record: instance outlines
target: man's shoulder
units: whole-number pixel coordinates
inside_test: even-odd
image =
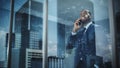
[[[93,22],[89,27],[88,29],[94,29],[95,28],[95,24]]]
[[[95,32],[95,24],[91,24],[87,30],[87,32],[92,33],[90,32]]]

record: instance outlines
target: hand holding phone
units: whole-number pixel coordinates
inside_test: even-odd
[[[73,32],[78,32],[76,31],[82,27],[82,23],[80,18],[78,19],[74,22]]]

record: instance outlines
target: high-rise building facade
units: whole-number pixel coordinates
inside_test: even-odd
[[[6,66],[6,62],[4,61],[0,61],[0,68],[8,68]]]
[[[58,57],[62,57],[65,56],[65,24],[57,23],[57,44],[58,42],[57,47],[57,55]]]
[[[17,47],[25,48],[29,48],[38,49],[42,47],[43,46],[39,44],[42,44],[38,41],[42,41],[42,21],[43,23],[42,19],[42,15],[41,15],[42,13],[42,3],[39,3],[31,0],[29,4],[29,1],[28,1],[16,12],[15,17],[16,15],[15,20],[15,32],[17,35],[16,34],[17,38],[16,36],[17,42],[15,43],[19,43],[20,40],[21,44],[20,42],[21,45]],[[41,16],[38,16],[34,13],[37,12],[41,12],[39,13]],[[40,7],[34,7],[34,6],[36,4]],[[31,6],[28,5],[30,4]],[[29,14],[30,13],[32,14]]]
[[[48,68],[66,68],[64,67],[65,63],[64,65],[64,59],[66,58],[62,57],[50,56],[48,58]]]
[[[25,63],[26,61],[25,65],[26,63],[25,68],[42,68],[42,50],[30,49],[26,49],[26,59]]]
[[[15,48],[15,33],[12,33],[12,48]],[[5,46],[7,49],[8,45],[9,33],[6,33],[6,39]]]
[[[23,4],[19,10],[15,13],[15,22],[14,26],[15,38],[14,43],[15,41],[15,49],[14,47],[12,55],[12,59],[16,60],[17,61],[11,63],[13,64],[17,64],[12,66],[14,67],[11,68],[29,68],[27,67],[26,66],[26,61],[28,58],[26,54],[28,54],[28,50],[31,52],[33,51],[33,54],[35,50],[42,50],[42,21],[43,23],[42,18],[43,11],[43,6],[42,2],[40,2],[32,0],[28,0],[27,2]],[[35,59],[37,58],[32,56],[30,57],[33,59],[30,59],[34,61],[32,62],[31,60],[31,65],[33,64],[34,67],[34,64],[42,60],[41,59],[40,57],[39,61]],[[29,49],[35,49],[30,51]],[[16,56],[16,58],[14,57],[13,56]],[[18,54],[15,54],[16,53]]]
[[[6,48],[5,51],[5,60],[7,61],[3,62],[6,64],[3,64],[7,67],[8,54],[8,50],[7,52],[8,48],[8,45],[9,41],[8,43],[9,37],[9,33],[6,33],[6,37],[5,48]],[[15,33],[12,33],[12,39],[11,43],[12,41],[11,45],[12,43],[11,47],[12,51],[11,50],[12,54],[12,56],[15,56],[13,54],[14,54],[16,53],[12,53],[15,52],[13,50],[15,47]],[[10,62],[13,63],[13,60]],[[11,66],[12,68],[12,63]],[[17,55],[18,54],[16,54],[16,55]],[[12,58],[11,57],[11,59],[12,59]]]

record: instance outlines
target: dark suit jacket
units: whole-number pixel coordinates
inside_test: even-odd
[[[68,38],[68,42],[67,49],[71,49],[75,48],[75,59],[74,64],[75,68],[80,68],[78,66],[81,64],[79,63],[84,63],[82,65],[84,66],[79,66],[81,67],[85,66],[86,63],[86,56],[89,55],[95,55],[96,54],[95,41],[95,31],[94,24],[91,24],[86,31],[85,33],[84,28],[82,28],[78,31],[76,35],[70,35],[69,40]],[[87,67],[83,67],[85,68]],[[80,62],[81,61],[83,62]]]

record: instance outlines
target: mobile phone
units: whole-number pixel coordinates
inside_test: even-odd
[[[82,25],[82,21],[80,19],[80,23],[79,21],[78,25]]]

